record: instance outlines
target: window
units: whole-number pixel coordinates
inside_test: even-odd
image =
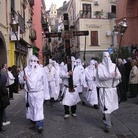
[[[115,5],[111,5],[111,13],[116,13],[116,6]]]
[[[91,46],[98,46],[98,31],[91,31]]]
[[[82,5],[83,9],[83,18],[91,18],[91,4],[84,4]]]

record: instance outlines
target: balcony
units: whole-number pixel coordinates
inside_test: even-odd
[[[30,33],[29,36],[32,41],[36,40],[37,39],[36,30],[34,29],[30,29]]]
[[[108,19],[116,18],[116,13],[114,13],[108,12]]]
[[[34,0],[28,0],[29,3],[32,8],[34,5]]]
[[[76,20],[81,19],[81,18],[85,18],[85,19],[111,19],[111,17],[114,17],[115,15],[113,14],[112,16],[111,15],[109,16],[109,13],[106,12],[103,12],[103,11],[93,11],[93,12],[82,11],[81,9],[77,16]],[[114,15],[114,16],[113,15]],[[110,17],[110,18],[109,17]]]

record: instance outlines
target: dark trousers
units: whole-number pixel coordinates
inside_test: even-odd
[[[71,111],[72,115],[74,113],[76,113],[77,106],[76,105],[69,107],[71,106],[64,105],[64,108],[65,114],[70,114],[70,109],[71,107]]]
[[[8,121],[7,120],[6,107],[5,109],[4,107],[3,112],[3,117],[2,121],[4,122]]]
[[[121,101],[126,101],[127,99],[126,86],[126,84],[122,82],[120,82],[118,86],[119,90],[120,96]]]
[[[2,128],[3,118],[4,109],[0,109],[0,130]]]
[[[137,96],[137,84],[130,84],[130,96],[135,97]]]
[[[9,98],[13,98],[13,85],[9,85]]]

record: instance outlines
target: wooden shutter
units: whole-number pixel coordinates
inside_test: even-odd
[[[98,46],[98,31],[91,31],[91,46]]]

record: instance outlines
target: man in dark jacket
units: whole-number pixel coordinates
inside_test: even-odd
[[[121,99],[120,99],[122,102],[127,100],[127,96],[126,89],[127,80],[125,79],[127,79],[126,74],[126,68],[122,63],[122,59],[120,58],[118,58],[118,65],[117,63],[118,67],[118,68],[121,74],[121,80],[118,86],[119,90],[120,96]]]
[[[2,82],[4,86],[8,86],[9,85],[8,82],[8,78],[7,65],[8,64],[4,63],[2,64],[2,68],[0,72],[1,72],[2,76]],[[5,126],[10,124],[10,121],[7,120],[6,108],[4,109],[3,120],[3,125]]]
[[[2,87],[5,86],[7,79],[5,75],[3,74],[1,74],[1,67],[0,70],[0,100],[2,96]],[[2,126],[3,126],[3,121],[4,109],[6,108],[3,108],[2,103],[1,101],[0,103],[0,132],[3,132],[4,130]]]
[[[124,64],[124,65],[126,69],[126,91],[129,92],[129,77],[131,69],[132,68],[131,65],[132,58],[130,57],[127,58],[127,63]]]

